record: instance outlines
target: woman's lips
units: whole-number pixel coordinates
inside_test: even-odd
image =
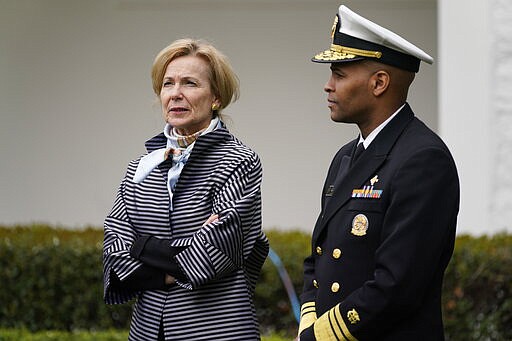
[[[168,110],[168,113],[179,113],[177,114],[182,113],[188,111],[188,109],[183,107],[173,107]]]

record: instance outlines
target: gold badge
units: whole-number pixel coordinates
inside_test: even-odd
[[[354,235],[358,236],[362,236],[366,235],[369,223],[368,218],[363,214],[358,214],[353,218],[352,225],[351,233]]]
[[[377,182],[379,182],[378,175],[375,175],[370,181],[371,186],[375,186],[373,185]]]
[[[360,321],[359,315],[355,309],[353,309],[347,312],[347,317],[351,324],[355,324]]]

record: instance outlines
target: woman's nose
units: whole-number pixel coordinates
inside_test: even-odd
[[[170,95],[171,99],[177,99],[182,98],[182,93],[181,88],[178,83],[170,89]]]

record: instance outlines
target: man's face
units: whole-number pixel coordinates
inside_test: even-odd
[[[369,107],[372,99],[371,95],[370,82],[371,73],[364,62],[358,61],[357,62],[335,63],[331,63],[331,75],[323,90],[328,94],[327,98],[328,104],[331,114],[331,119],[336,122],[351,123],[359,124],[365,121],[369,112]]]

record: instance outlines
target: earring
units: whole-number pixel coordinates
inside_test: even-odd
[[[219,108],[218,104],[214,103],[213,102],[211,107],[213,111],[215,111],[219,109]]]

